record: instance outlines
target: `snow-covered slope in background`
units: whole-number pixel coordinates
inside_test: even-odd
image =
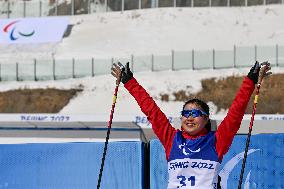
[[[71,22],[74,26],[70,37],[64,39],[62,43],[56,48],[55,57],[128,57],[132,54],[140,55],[149,54],[169,54],[173,48],[174,50],[209,49],[226,49],[233,50],[233,45],[244,46],[284,44],[284,5],[272,5],[270,6],[235,7],[189,8],[170,8],[148,9],[120,12],[100,13],[92,15],[80,16],[71,17]]]
[[[183,105],[183,102],[173,102],[175,101],[164,102],[160,101],[160,94],[171,94],[176,91],[181,90],[189,89],[190,92],[194,93],[201,90],[201,80],[207,78],[216,78],[216,79],[234,75],[245,76],[248,72],[250,68],[244,68],[242,69],[209,70],[204,70],[194,71],[190,70],[178,71],[167,71],[152,73],[153,72],[136,73],[135,77],[139,82],[149,93],[155,100],[159,106],[166,114],[178,117]],[[75,114],[109,114],[111,109],[113,93],[115,86],[115,80],[110,74],[105,76],[98,76],[94,78],[84,79],[81,83],[85,86],[84,92],[70,102],[60,113]],[[140,115],[141,111],[134,99],[122,85],[119,88],[118,98],[116,108],[116,114],[125,115]],[[211,101],[210,104],[211,114],[223,114],[227,111],[222,109],[219,113]],[[284,73],[284,68],[272,68],[273,73]],[[173,99],[172,95],[169,99]]]
[[[23,46],[9,45],[8,47],[0,44],[1,53],[0,58],[15,58],[15,52],[18,58],[24,59],[43,58],[67,58],[84,59],[92,57],[99,58],[109,58],[130,57],[130,55],[168,54],[173,50],[189,51],[193,49],[201,50],[205,49],[232,50],[234,45],[240,46],[269,45],[283,45],[284,41],[284,5],[270,5],[266,6],[236,7],[221,7],[169,8],[159,8],[135,10],[120,12],[103,12],[87,15],[70,16],[70,24],[74,25],[70,36],[63,39],[62,43],[58,44],[47,44]]]
[[[112,12],[70,17],[71,21],[74,26],[71,34],[68,38],[64,38],[60,45],[50,47],[51,51],[36,52],[36,47],[33,51],[21,53],[21,49],[16,49],[18,58],[44,57],[49,57],[53,54],[54,58],[68,58],[85,59],[91,57],[102,58],[117,57],[128,57],[132,54],[140,55],[147,54],[169,54],[172,49],[179,50],[204,49],[232,49],[233,45],[249,46],[256,45],[272,45],[284,43],[284,5],[272,5],[270,6],[243,7],[181,8],[167,8],[126,11],[122,13],[118,12]],[[31,82],[11,82],[1,83],[0,91],[20,88],[49,88],[54,87],[64,89],[82,86],[85,90],[72,100],[60,113],[69,114],[109,114],[111,108],[115,79],[110,75],[96,76],[94,78],[72,79],[57,81]],[[200,90],[201,86],[200,79],[215,77],[225,77],[231,75],[246,75],[250,68],[241,69],[213,70],[202,70],[196,71],[188,70],[138,73],[134,75],[155,99],[163,111],[168,115],[178,116],[184,102],[162,102],[157,100],[161,94],[188,88],[193,92]],[[116,114],[133,115],[142,113],[134,100],[122,86],[119,90],[116,108]],[[273,73],[284,73],[284,69],[272,68]],[[6,58],[15,57],[14,52],[5,54]],[[212,113],[218,113],[211,102]]]

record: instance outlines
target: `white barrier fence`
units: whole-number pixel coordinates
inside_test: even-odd
[[[105,74],[109,74],[113,62],[118,60],[123,63],[130,62],[131,70],[135,72],[150,71],[177,70],[190,69],[194,70],[205,69],[221,69],[232,68],[249,67],[257,60],[261,62],[265,61],[269,61],[273,67],[284,67],[284,46],[276,45],[274,46],[254,46],[240,47],[234,46],[232,50],[211,50],[173,51],[167,55],[131,55],[128,57],[113,59],[115,58],[98,59],[94,58],[84,59],[36,59],[32,60],[24,59],[0,59],[0,81],[19,81],[32,80],[36,81],[41,80],[52,80],[72,78],[77,78]]]

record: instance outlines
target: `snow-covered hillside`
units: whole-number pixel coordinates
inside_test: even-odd
[[[241,46],[250,46],[259,45],[263,46],[279,44],[283,46],[284,40],[284,5],[270,5],[268,6],[234,7],[214,7],[210,8],[206,7],[184,8],[158,8],[126,11],[122,12],[115,12],[99,13],[88,15],[80,15],[70,17],[70,24],[74,25],[70,36],[63,39],[62,43],[55,46],[51,44],[46,44],[38,45],[33,48],[31,46],[27,47],[0,46],[1,52],[0,57],[13,58],[16,51],[21,58],[50,58],[51,56],[57,58],[86,58],[93,57],[97,58],[112,57],[128,57],[132,54],[138,55],[159,54],[169,54],[172,49],[177,50],[189,51],[193,49],[215,49],[219,50],[226,49],[232,50],[234,45]]]
[[[136,55],[151,54],[168,54],[172,49],[179,50],[204,49],[232,49],[233,45],[243,46],[284,44],[284,5],[272,5],[270,6],[238,7],[229,8],[225,7],[201,8],[168,8],[137,10],[121,12],[112,12],[70,17],[70,21],[74,26],[71,35],[56,46],[47,47],[42,51],[38,53],[35,48],[29,52],[19,49],[17,51],[17,57],[26,58],[40,57],[71,58],[84,59],[90,57],[102,58],[117,57],[129,57],[131,53]],[[29,82],[14,82],[0,83],[2,90],[21,88],[45,88],[49,87],[68,88],[83,85],[85,91],[72,100],[68,106],[63,109],[60,113],[73,114],[108,114],[111,107],[113,91],[115,86],[115,79],[110,75],[96,76],[94,78],[74,79],[59,81]],[[170,92],[188,87],[195,91],[200,90],[200,79],[214,77],[223,77],[235,74],[243,75],[247,74],[249,68],[241,69],[211,70],[194,71],[190,70],[136,73],[136,77],[156,100],[160,93]],[[137,114],[141,111],[130,95],[121,86],[116,109],[117,114]],[[167,114],[177,115],[182,107],[182,102],[157,102]],[[9,53],[9,49],[3,49],[0,57],[13,58],[15,53]],[[281,68],[272,68],[274,72],[284,72]],[[216,113],[213,106],[212,113]]]

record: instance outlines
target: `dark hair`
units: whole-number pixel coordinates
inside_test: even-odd
[[[205,112],[209,115],[209,106],[203,101],[199,99],[195,98],[191,99],[184,103],[183,107],[183,111],[185,107],[187,104],[194,104],[198,106]],[[207,132],[211,131],[211,124],[210,119],[209,119],[206,125],[205,124],[205,128],[209,131]]]

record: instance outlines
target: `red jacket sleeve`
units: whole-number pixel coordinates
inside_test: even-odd
[[[220,161],[227,152],[232,142],[234,137],[239,129],[247,106],[251,96],[254,90],[254,84],[252,80],[251,80],[247,77],[245,77],[245,78],[228,112],[226,116],[219,126],[216,132],[216,148]]]
[[[149,121],[152,125],[152,129],[159,139],[164,147],[166,152],[166,158],[168,159],[172,145],[173,139],[176,132],[176,130],[170,123],[167,117],[166,116],[160,109],[142,86],[140,85],[139,84],[135,78],[132,78],[131,80],[127,82],[124,86],[135,99],[140,107],[142,111],[147,117]]]

